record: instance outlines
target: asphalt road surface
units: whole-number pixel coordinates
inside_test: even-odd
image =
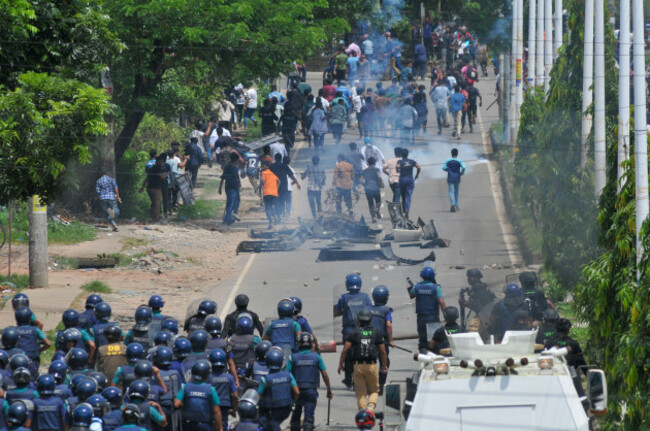
[[[484,110],[494,99],[494,75],[490,69],[490,77],[482,79],[478,86],[483,95],[484,104],[473,134],[464,134],[460,141],[451,138],[451,129],[447,128],[438,136],[435,124],[435,111],[429,99],[429,128],[426,135],[417,137],[415,146],[410,146],[411,157],[422,166],[422,174],[416,183],[410,219],[422,218],[426,222],[433,219],[441,237],[451,241],[450,248],[435,248],[437,281],[441,284],[447,304],[457,306],[460,289],[467,286],[465,273],[467,269],[477,267],[483,271],[484,280],[495,293],[501,294],[507,275],[517,271],[511,268],[519,259],[510,227],[503,213],[496,167],[486,159],[490,149],[486,131],[490,128],[485,120],[494,121],[497,114],[496,103],[488,112]],[[342,292],[346,274],[358,271],[363,279],[362,290],[368,293],[377,285],[384,284],[390,289],[389,305],[393,308],[394,336],[416,333],[414,305],[409,298],[406,289],[406,276],[417,282],[421,265],[405,266],[387,261],[370,261],[316,262],[319,250],[327,245],[327,241],[309,240],[295,251],[240,255],[240,276],[222,282],[209,293],[218,303],[221,318],[235,307],[232,300],[237,293],[247,293],[251,299],[250,308],[264,317],[275,316],[278,300],[290,296],[299,296],[304,304],[303,312],[321,342],[341,338],[341,318],[332,318],[332,305]],[[330,429],[354,429],[354,416],[357,411],[354,393],[344,388],[337,371],[340,349],[336,352],[322,354],[332,382],[334,396],[331,406]],[[468,166],[460,187],[460,212],[450,214],[446,178],[442,165],[453,147],[458,148],[460,157]],[[348,153],[347,142],[361,143],[357,130],[347,130],[340,146],[335,147],[330,134],[325,139],[326,154],[322,156],[321,166],[326,170],[328,187],[330,183],[337,153]],[[392,349],[390,353],[391,364],[388,381],[403,381],[419,368],[408,352]],[[298,216],[311,220],[305,188],[299,191],[294,186],[292,221]],[[292,164],[298,173],[303,172],[315,151],[303,142],[292,154]],[[326,429],[327,403],[323,384],[316,414],[317,429]],[[414,248],[401,248],[394,242],[393,251],[403,257],[422,258],[431,251]],[[392,158],[392,149],[398,140],[388,137],[373,140],[384,152],[386,159]],[[355,215],[370,220],[367,203],[364,195],[354,208]],[[320,73],[309,74],[308,81],[316,93],[321,86]],[[391,233],[386,209],[382,207],[383,218],[379,223],[386,233]],[[402,347],[416,351],[417,339],[396,342]],[[264,213],[259,212],[259,228],[266,225]],[[390,200],[392,196],[390,189],[385,189],[387,194],[382,198]],[[353,246],[358,249],[375,246],[366,244]],[[383,410],[383,400],[379,399],[377,411]]]

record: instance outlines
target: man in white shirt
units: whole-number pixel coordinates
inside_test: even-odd
[[[286,149],[286,147],[282,141],[277,141],[269,146],[271,151],[271,156],[275,161],[275,155],[279,153],[280,154],[282,155],[282,159],[284,160],[288,157],[288,153]]]
[[[247,128],[248,126],[248,120],[251,120],[257,126],[257,121],[253,116],[257,108],[258,104],[258,97],[255,88],[253,88],[252,84],[249,84],[248,88],[245,93],[246,103],[245,102],[244,121],[244,127]]]
[[[376,161],[375,167],[381,170],[385,160],[383,153],[379,148],[372,143],[370,137],[364,137],[364,145],[360,151],[364,158],[363,165],[363,169],[366,169],[368,166],[366,161],[372,156]]]

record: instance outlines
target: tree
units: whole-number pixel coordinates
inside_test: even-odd
[[[106,92],[75,80],[66,79],[42,73],[30,72],[19,76],[17,80],[18,88],[0,93],[0,141],[2,150],[0,154],[0,205],[12,200],[25,200],[36,193],[46,201],[50,201],[62,192],[63,177],[68,163],[75,160],[82,164],[90,163],[91,149],[97,136],[107,133],[107,126],[103,116],[109,112],[110,106]]]
[[[312,54],[317,46],[326,39],[324,28],[314,17],[314,7],[327,8],[326,0],[306,0],[298,2],[285,0],[160,0],[156,1],[136,0],[106,0],[106,7],[113,21],[112,27],[127,47],[126,51],[112,62],[111,67],[117,104],[122,108],[124,124],[115,142],[117,162],[125,152],[145,112],[159,114],[161,109],[167,109],[159,98],[174,82],[199,87],[213,88],[219,83],[228,83],[234,80],[251,80],[262,77],[272,77],[287,69],[292,61]]]

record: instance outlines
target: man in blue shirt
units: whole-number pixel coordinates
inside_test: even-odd
[[[452,137],[456,137],[459,141],[461,138],[461,122],[462,118],[463,106],[466,101],[465,97],[460,91],[460,89],[457,85],[455,88],[455,92],[451,95],[449,100],[450,104],[449,108],[451,113],[454,120],[454,127]]]
[[[447,179],[449,196],[451,208],[450,211],[455,212],[459,210],[459,200],[458,196],[461,177],[465,173],[466,169],[465,164],[458,157],[458,150],[454,147],[451,152],[451,157],[444,162],[442,169],[448,173]]]
[[[429,341],[436,326],[440,326],[440,310],[444,311],[446,308],[446,304],[442,294],[441,286],[436,282],[434,269],[428,266],[423,268],[420,274],[422,281],[407,290],[411,299],[415,299],[416,304],[417,328],[419,340],[418,346],[420,353],[426,353]],[[428,326],[431,326],[431,336],[427,334]],[[438,325],[428,325],[432,323],[438,323]]]
[[[104,170],[103,175],[96,182],[96,192],[103,212],[105,213],[107,221],[112,225],[113,231],[117,231],[118,227],[114,219],[115,218],[119,217],[120,212],[117,203],[122,203],[119,193],[119,189],[114,178],[110,177],[107,170]]]
[[[174,402],[175,409],[183,409],[183,429],[189,429],[199,431],[210,431],[213,425],[217,431],[222,431],[222,421],[219,396],[216,390],[208,381],[211,370],[211,364],[206,360],[199,360],[192,367],[192,381],[183,384]]]

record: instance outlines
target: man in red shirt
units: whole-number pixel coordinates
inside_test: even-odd
[[[327,79],[326,84],[328,84],[323,87],[323,97],[329,102],[331,102],[336,96],[336,89],[337,88],[332,85],[332,80]]]

